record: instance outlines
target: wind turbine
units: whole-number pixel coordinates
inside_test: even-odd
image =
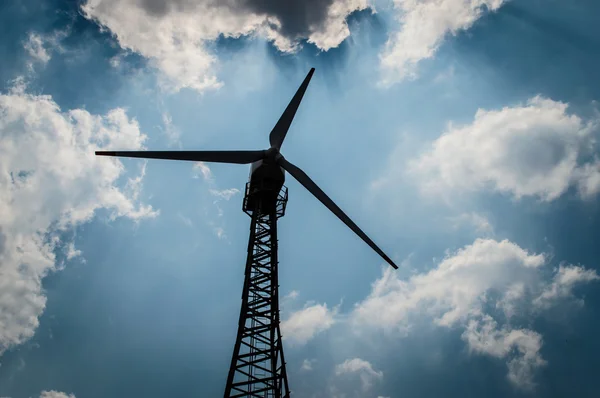
[[[284,183],[286,171],[302,185],[394,268],[398,269],[394,263],[317,185],[306,173],[283,157],[280,150],[288,131],[315,69],[311,69],[269,135],[270,148],[266,150],[244,151],[95,151],[96,155],[107,156],[245,164],[251,164],[249,180],[246,185],[243,209],[251,218],[250,234],[238,330],[225,390],[224,397],[269,397],[284,398],[290,395],[280,331],[277,244],[277,220],[284,215],[288,196]]]

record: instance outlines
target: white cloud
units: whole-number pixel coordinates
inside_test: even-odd
[[[301,369],[303,371],[312,371],[313,369],[313,365],[316,361],[316,359],[308,360],[310,359],[304,359],[302,364]]]
[[[192,177],[197,179],[201,177],[205,180],[211,182],[212,182],[213,178],[212,172],[207,164],[203,162],[196,162],[193,167],[192,176]]]
[[[238,195],[240,191],[238,189],[234,188],[228,188],[230,189],[219,190],[213,189],[209,189],[210,194],[222,200],[226,200],[226,201],[230,200],[233,196]]]
[[[548,304],[545,308],[557,303],[556,298],[570,298],[573,286],[598,279],[595,271],[569,265],[560,267],[551,281],[547,280],[543,271],[548,264],[547,256],[528,252],[509,240],[477,239],[470,245],[448,255],[432,270],[411,276],[407,281],[399,280],[396,273],[386,268],[382,277],[373,284],[371,293],[366,299],[356,305],[350,318],[355,329],[374,328],[382,330],[391,336],[405,333],[417,319],[432,318],[436,325],[450,328],[465,327],[463,337],[472,351],[507,359],[508,379],[523,389],[533,386],[533,371],[544,363],[539,353],[542,337],[530,330],[516,328],[508,323],[500,328],[488,312],[495,307],[503,310],[508,319],[517,314],[524,316],[533,315],[540,307],[534,299]]]
[[[129,180],[123,189],[117,185],[125,167],[116,159],[98,158],[93,154],[96,149],[115,147],[127,149],[140,149],[146,137],[141,133],[137,121],[128,118],[123,109],[113,109],[103,116],[94,115],[81,109],[62,112],[50,96],[39,96],[26,94],[22,85],[5,94],[0,94],[0,211],[0,353],[29,339],[34,333],[46,303],[41,284],[43,277],[61,267],[55,263],[54,250],[63,243],[67,244],[65,257],[72,258],[82,253],[67,242],[59,242],[57,232],[88,222],[98,208],[108,209],[111,218],[126,217],[137,220],[158,215],[152,208],[138,203],[141,176]]]
[[[163,127],[164,133],[168,141],[169,145],[181,146],[180,138],[181,134],[178,128],[173,125],[172,118],[170,114],[165,111],[162,115]]]
[[[533,196],[545,201],[554,200],[566,192],[569,187],[576,187],[584,198],[598,193],[600,186],[600,161],[585,159],[592,154],[595,143],[594,137],[598,124],[598,120],[586,122],[576,115],[567,113],[568,104],[537,96],[531,99],[524,105],[503,108],[499,110],[478,110],[472,123],[464,126],[449,125],[443,135],[433,142],[431,149],[410,164],[410,170],[420,181],[426,192],[442,193],[450,189],[469,191],[487,188],[512,195],[516,199],[526,196]]]
[[[337,46],[350,34],[345,19],[350,13],[367,7],[367,0],[335,0],[324,10],[317,2],[320,21],[316,25],[305,20],[303,28],[306,32],[298,32],[290,36],[283,33],[285,18],[303,18],[297,13],[289,12],[285,15],[285,7],[276,7],[279,15],[260,9],[268,4],[259,2],[249,9],[252,2],[221,2],[216,0],[159,2],[128,0],[88,0],[81,8],[84,15],[112,32],[122,48],[136,52],[149,59],[162,73],[166,86],[172,89],[191,88],[200,91],[217,88],[221,85],[216,76],[217,57],[209,48],[209,44],[220,36],[235,38],[248,35],[256,35],[273,42],[281,51],[292,52],[297,48],[298,40],[303,36],[324,51]],[[306,13],[306,19],[312,14]]]
[[[60,392],[52,390],[50,391],[42,391],[40,395],[40,398],[75,398],[75,394],[67,394],[63,392]]]
[[[27,41],[24,45],[24,48],[33,59],[40,62],[44,64],[48,62],[51,58],[48,52],[44,46],[44,41],[40,35],[36,33],[32,32],[29,36]]]
[[[579,285],[600,279],[595,270],[588,270],[581,266],[567,265],[560,265],[558,270],[554,276],[552,281],[534,301],[534,305],[542,309],[549,307],[558,300],[573,297],[573,289]],[[583,299],[579,302],[583,305]]]
[[[223,225],[223,220],[221,219],[224,214],[224,212],[219,203],[224,200],[227,201],[240,192],[238,189],[234,188],[219,190],[220,189],[209,188],[209,192],[213,196],[217,198],[212,202],[216,209],[217,221],[209,220],[207,223],[219,239],[227,239],[227,235]],[[203,162],[196,162],[193,167],[192,174],[193,178],[197,179],[201,178],[209,184],[209,187],[215,186],[215,181],[211,170],[207,164]]]
[[[225,214],[219,203],[224,200],[228,201],[234,196],[240,192],[237,188],[231,188],[229,189],[219,190],[213,189],[209,189],[210,194],[217,198],[212,202],[216,206],[217,212],[217,216],[220,218]],[[225,230],[222,225],[223,221],[220,220],[216,223],[212,221],[208,223],[213,227],[213,231],[219,239],[227,239],[227,235]],[[208,181],[212,184],[212,178]]]
[[[313,30],[307,38],[308,42],[314,44],[320,49],[326,51],[330,49],[338,47],[350,34],[349,28],[346,22],[348,15],[355,11],[365,10],[369,5],[367,0],[335,0],[328,9],[326,20],[321,28]]]
[[[348,375],[358,376],[361,382],[362,390],[365,391],[369,390],[374,381],[380,381],[383,377],[383,371],[377,371],[373,368],[372,364],[365,360],[358,358],[345,360],[342,364],[338,364],[335,369],[335,373],[337,376]]]
[[[65,254],[67,259],[67,260],[71,260],[82,255],[82,251],[75,248],[74,242],[70,242],[65,246],[66,250]]]
[[[118,68],[122,65],[121,64],[123,57],[121,54],[117,54],[109,59],[109,64],[114,68]]]
[[[485,354],[502,359],[507,359],[508,377],[512,383],[526,389],[531,389],[535,386],[533,382],[533,374],[536,369],[547,364],[541,356],[540,351],[542,344],[542,335],[527,329],[511,329],[505,326],[499,329],[496,321],[488,315],[479,319],[469,321],[462,336],[467,343],[470,351]]]
[[[282,312],[288,312],[288,308],[292,305],[293,305],[296,300],[299,296],[300,295],[298,291],[294,290],[291,291],[291,292],[281,298],[279,305]]]
[[[388,85],[415,76],[418,63],[433,56],[444,40],[450,34],[455,35],[459,32],[469,28],[483,15],[485,10],[497,11],[507,0],[394,0],[394,5],[397,10],[399,22],[401,26],[398,32],[391,34],[384,51],[380,56],[383,73],[383,83]]]
[[[219,239],[225,239],[226,237],[226,235],[224,229],[221,227],[215,227],[214,230],[215,233]]]
[[[326,304],[306,305],[303,309],[292,313],[287,319],[281,322],[281,327],[283,339],[289,341],[293,344],[304,344],[309,340],[319,333],[328,329],[336,322],[335,317],[337,313],[337,307],[332,310],[328,309]]]
[[[469,213],[463,213],[457,216],[448,218],[456,229],[466,225],[474,228],[477,233],[484,235],[493,234],[493,227],[488,219],[483,215],[476,213],[473,212]]]
[[[531,254],[510,241],[498,241],[490,239],[477,239],[474,243],[463,248],[445,258],[436,268],[426,273],[414,275],[407,281],[398,280],[394,272],[386,270],[382,278],[374,282],[371,295],[354,309],[355,320],[361,324],[379,325],[391,331],[406,322],[413,311],[422,308],[435,317],[436,324],[447,326],[451,326],[481,312],[485,293],[491,289],[503,291],[516,280],[527,280],[540,267],[546,262],[543,254]]]
[[[177,218],[184,224],[189,227],[193,227],[193,223],[191,219],[190,218],[183,215],[182,213],[178,212],[177,214]]]
[[[45,65],[50,61],[52,52],[57,51],[61,52],[64,51],[60,45],[60,42],[69,34],[69,30],[58,30],[48,34],[42,34],[35,32],[30,32],[26,41],[23,46],[31,58],[33,62],[37,62]],[[34,64],[30,64],[30,68],[32,68]]]
[[[520,308],[519,307],[523,301],[524,297],[528,294],[527,287],[524,282],[516,281],[516,282],[509,284],[506,288],[501,298],[497,300],[495,307],[502,310],[508,320],[519,313]]]
[[[577,187],[581,196],[585,198],[593,197],[595,195],[600,191],[600,161],[597,160],[592,163],[586,163],[576,170],[575,176],[578,180],[577,183]]]

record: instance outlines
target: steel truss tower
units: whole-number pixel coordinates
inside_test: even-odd
[[[238,330],[224,396],[228,398],[235,397],[287,398],[290,394],[289,390],[280,329],[278,292],[277,220],[284,215],[287,202],[287,188],[283,187],[279,192],[271,192],[263,187],[258,188],[248,183],[242,209],[251,217],[250,234]]]

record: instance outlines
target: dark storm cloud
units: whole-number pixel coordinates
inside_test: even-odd
[[[266,15],[277,18],[281,22],[280,34],[290,38],[307,37],[311,27],[321,27],[325,22],[329,7],[336,0],[215,0],[172,0],[168,1],[158,0],[138,0],[140,5],[150,14],[158,16],[166,14],[171,10],[185,11],[200,5],[209,5],[213,7],[226,7],[237,13],[253,13],[261,15]]]
[[[276,0],[241,0],[242,5],[252,11],[259,14],[263,13],[277,18],[282,24],[280,32],[284,35],[289,37],[306,36],[312,26],[322,26],[327,16],[327,11],[334,0],[290,0],[286,1]]]

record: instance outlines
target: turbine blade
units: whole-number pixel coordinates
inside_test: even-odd
[[[388,263],[394,268],[398,268],[394,262],[353,222],[308,176],[305,172],[282,157],[278,159],[278,164],[282,167],[320,201],[364,241]]]
[[[285,110],[275,126],[272,130],[269,137],[270,145],[280,150],[282,144],[291,125],[294,117],[309,83],[316,68],[311,68],[309,72]]]
[[[101,156],[108,156],[138,158],[157,159],[174,160],[197,161],[225,163],[244,164],[249,164],[264,158],[265,154],[263,149],[258,151],[96,151],[95,154]]]

